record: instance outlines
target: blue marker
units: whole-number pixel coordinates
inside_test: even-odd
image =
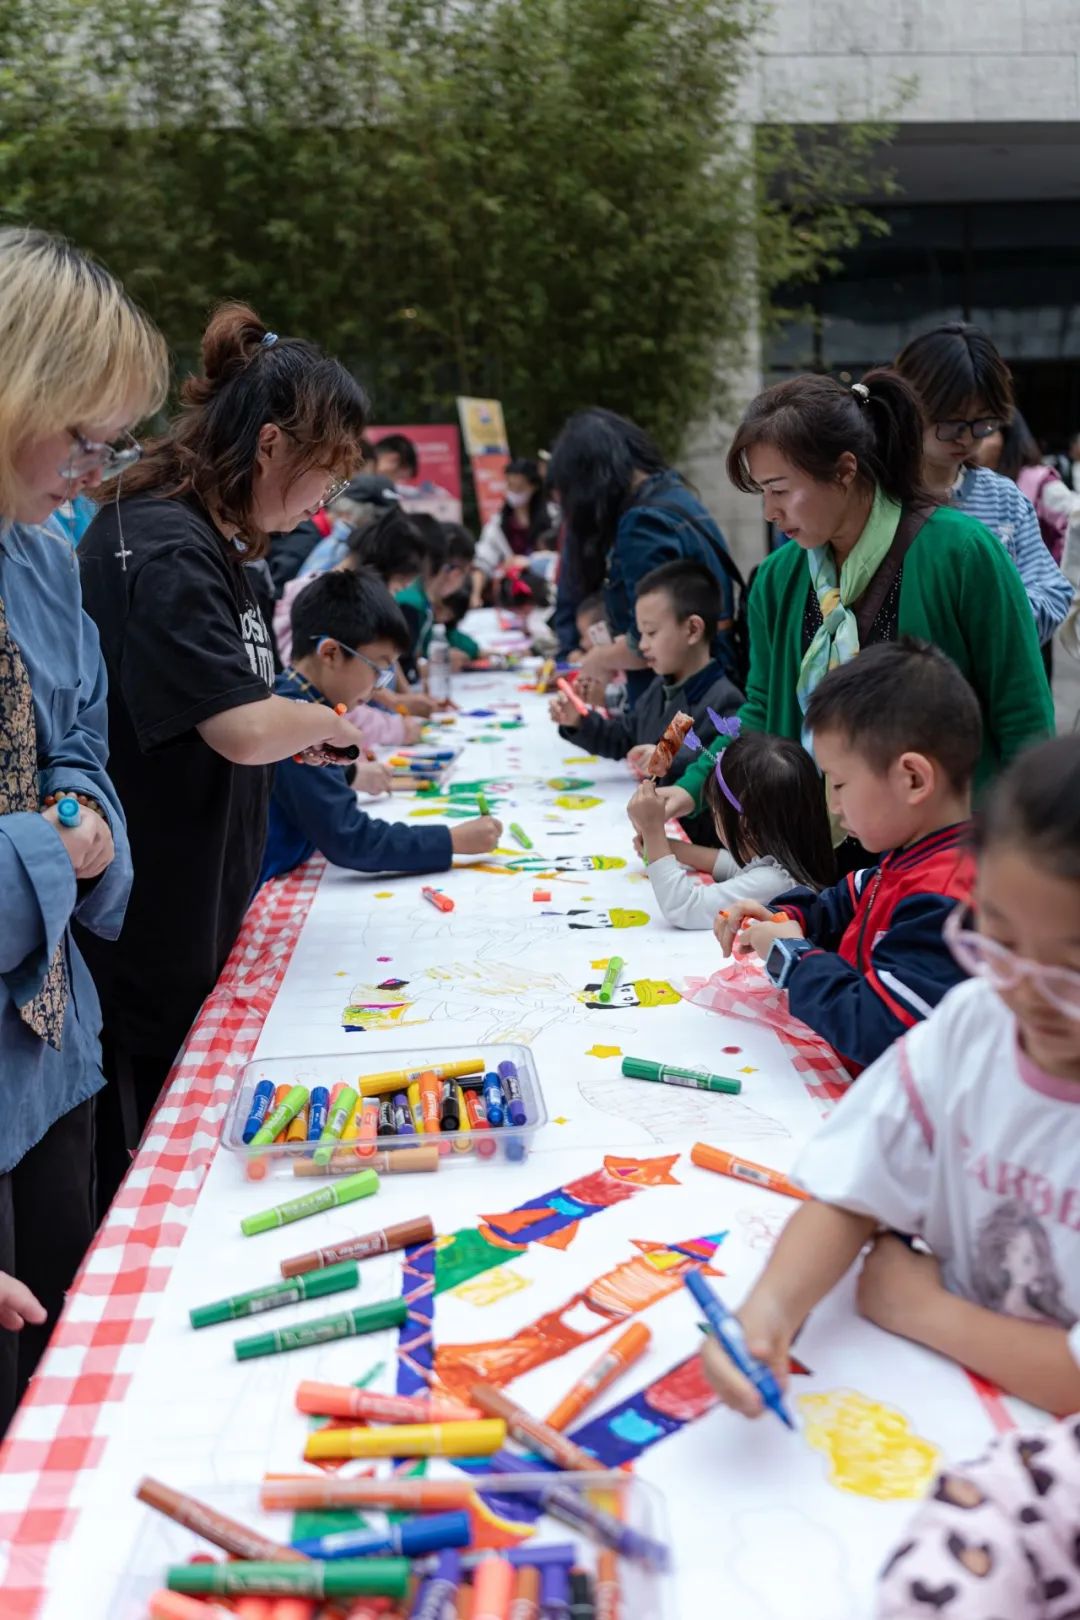
[[[742,1374],[754,1384],[765,1404],[792,1430],[797,1427],[785,1405],[782,1392],[771,1370],[762,1362],[751,1356],[747,1348],[743,1328],[737,1317],[724,1305],[701,1273],[692,1270],[684,1276],[684,1282],[705,1315],[710,1328],[727,1354]]]
[[[504,1060],[498,1064],[498,1071],[507,1105],[507,1114],[510,1125],[521,1126],[527,1123],[527,1115],[520,1081],[515,1064],[509,1060]]]
[[[385,1554],[414,1557],[446,1548],[466,1547],[471,1540],[471,1524],[468,1512],[458,1511],[403,1520],[378,1530],[364,1529],[331,1532],[323,1536],[299,1539],[292,1543],[294,1550],[310,1558],[322,1561]]]
[[[242,1143],[249,1144],[267,1117],[275,1092],[275,1087],[272,1081],[265,1079],[258,1082],[254,1091],[250,1111],[242,1132]]]
[[[329,1088],[322,1086],[312,1087],[309,1100],[309,1111],[307,1141],[311,1143],[319,1140],[326,1123],[330,1097]]]
[[[482,1088],[482,1096],[487,1120],[490,1126],[497,1127],[503,1125],[504,1115],[504,1098],[499,1076],[494,1073],[487,1073],[484,1077]]]
[[[56,806],[58,819],[63,828],[75,828],[81,824],[81,808],[77,800],[73,797],[65,797],[57,800]]]

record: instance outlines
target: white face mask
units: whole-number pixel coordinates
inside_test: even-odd
[[[527,491],[523,492],[518,492],[506,490],[506,501],[509,506],[515,510],[523,508],[528,505],[531,500],[531,493]]]

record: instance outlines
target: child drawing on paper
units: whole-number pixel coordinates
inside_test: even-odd
[[[601,980],[587,984],[575,998],[593,1011],[606,1011],[629,1007],[648,1007],[676,1004],[681,998],[678,992],[666,981],[642,979],[616,985],[610,1003],[601,1003],[596,999],[602,987]]]
[[[980,1302],[994,1310],[1035,1320],[1049,1320],[1071,1328],[1076,1318],[1063,1302],[1061,1281],[1046,1228],[1027,1206],[1014,1199],[998,1205],[982,1224],[977,1235],[974,1265],[974,1291]]]

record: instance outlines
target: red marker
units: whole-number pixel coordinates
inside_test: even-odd
[[[582,717],[588,716],[591,712],[589,708],[572,688],[565,678],[560,677],[556,682],[556,687]]]
[[[422,897],[442,912],[446,913],[454,910],[454,902],[451,898],[440,891],[428,886],[424,886],[421,891]]]

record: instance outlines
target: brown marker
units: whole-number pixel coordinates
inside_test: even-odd
[[[144,1477],[135,1492],[138,1499],[233,1556],[244,1560],[265,1561],[308,1561],[305,1556],[250,1529],[216,1510],[149,1477]]]
[[[280,1268],[283,1277],[290,1278],[334,1264],[343,1259],[363,1259],[411,1246],[432,1241],[435,1235],[433,1223],[430,1217],[425,1216],[370,1232],[331,1247],[308,1252],[282,1262]]]
[[[597,1460],[562,1434],[531,1414],[508,1397],[504,1392],[489,1384],[474,1385],[470,1393],[470,1402],[491,1417],[503,1420],[511,1437],[522,1446],[532,1449],[557,1468],[596,1472]]]
[[[359,1154],[355,1148],[338,1149],[327,1164],[317,1163],[313,1158],[301,1157],[293,1161],[293,1175],[311,1177],[355,1174],[359,1168],[373,1169],[382,1174],[436,1172],[440,1166],[439,1147],[434,1146],[407,1148],[396,1150],[369,1150]]]
[[[536,1566],[525,1566],[517,1570],[508,1620],[539,1620],[540,1610],[539,1604],[540,1594],[540,1572]]]
[[[427,1513],[466,1509],[474,1501],[474,1488],[464,1481],[390,1477],[367,1478],[314,1477],[308,1475],[282,1479],[266,1479],[261,1486],[261,1505],[268,1510],[308,1511],[354,1508],[413,1513]]]

